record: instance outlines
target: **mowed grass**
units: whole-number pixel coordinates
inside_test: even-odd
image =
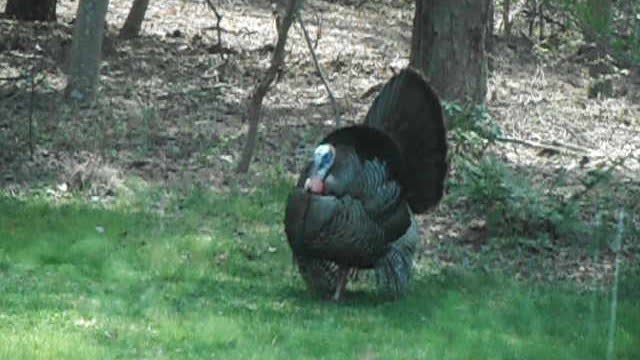
[[[272,181],[253,193],[216,194],[199,189],[169,191],[160,189],[136,195],[108,208],[73,200],[57,205],[36,198],[16,199],[0,195],[0,359],[436,359],[605,359],[610,298],[607,293],[580,293],[566,288],[528,285],[491,275],[452,270],[433,275],[418,275],[412,293],[398,301],[384,301],[367,291],[349,292],[347,301],[337,304],[321,301],[308,294],[294,269],[282,229],[283,204],[289,186],[285,181]],[[627,276],[621,284],[617,312],[615,359],[640,360],[640,292],[638,279]]]

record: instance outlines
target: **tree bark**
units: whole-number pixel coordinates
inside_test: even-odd
[[[495,18],[494,19],[495,9],[495,0],[489,0],[488,19],[486,24],[487,28],[486,33],[486,44],[485,48],[487,52],[491,52],[493,50],[494,40]]]
[[[511,35],[511,31],[512,25],[510,16],[511,8],[511,1],[509,0],[504,0],[503,3],[503,8],[502,15],[503,19],[504,33],[507,37]]]
[[[526,5],[530,12],[529,12],[527,16],[528,26],[528,34],[529,38],[533,39],[534,35],[534,27],[536,19],[537,11],[537,0],[527,0],[527,5]]]
[[[94,101],[98,80],[101,56],[101,52],[105,22],[106,13],[108,6],[108,0],[80,0],[76,17],[72,45],[70,66],[67,87],[65,91],[66,98],[83,102]]]
[[[545,26],[544,7],[545,3],[546,2],[542,1],[539,3],[538,10],[538,15],[539,35],[539,39],[540,41],[544,40],[545,36]]]
[[[260,120],[263,100],[284,60],[285,55],[284,51],[287,39],[288,32],[298,9],[298,4],[303,0],[288,0],[287,2],[285,15],[278,27],[278,39],[272,57],[270,66],[257,85],[250,99],[248,113],[249,129],[244,149],[240,160],[236,169],[237,173],[246,173],[248,169],[254,154],[257,140],[258,125]]]
[[[489,54],[489,56],[486,56],[487,60],[487,74],[493,73],[494,69],[494,60],[495,56],[494,52],[494,48],[496,37],[494,34],[495,26],[495,0],[489,0],[488,20],[487,23],[485,46],[485,52]]]
[[[121,30],[120,29],[119,37],[123,39],[131,39],[139,36],[140,31],[141,27],[147,8],[148,8],[149,0],[134,0],[130,11]]]
[[[613,85],[612,80],[609,75],[615,71],[606,58],[609,53],[611,32],[612,6],[611,0],[588,0],[584,12],[582,30],[585,40],[596,43],[596,57],[592,59],[588,66],[591,79],[587,95],[591,98],[599,96],[609,97],[613,96]]]
[[[56,12],[57,0],[7,0],[5,11],[5,15],[10,18],[14,18],[18,20],[27,21],[56,21]]]
[[[478,104],[484,104],[487,90],[487,70],[486,47],[490,6],[490,0],[416,0],[416,9],[411,50],[410,65],[423,71],[444,101],[472,102]]]

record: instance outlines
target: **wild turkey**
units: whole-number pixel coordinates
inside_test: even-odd
[[[296,186],[289,195],[285,216],[285,231],[300,272],[308,287],[323,296],[339,300],[350,275],[358,269],[374,269],[379,290],[394,297],[402,296],[408,290],[413,264],[413,257],[419,237],[412,212],[425,212],[439,201],[443,192],[443,183],[447,170],[446,158],[447,146],[441,106],[438,97],[419,73],[411,69],[404,69],[387,82],[374,101],[362,125],[341,128],[327,135],[316,148],[312,159],[302,172]]]

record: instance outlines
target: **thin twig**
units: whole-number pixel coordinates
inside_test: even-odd
[[[495,140],[501,142],[505,142],[523,145],[530,147],[537,148],[554,151],[560,153],[582,156],[594,156],[595,152],[594,150],[586,148],[571,144],[566,144],[555,141],[554,144],[549,144],[526,140],[522,139],[503,137],[496,137]]]
[[[599,258],[599,243],[601,239],[601,235],[600,231],[602,220],[602,214],[600,210],[596,208],[595,217],[595,222],[594,227],[596,230],[594,238],[592,238],[592,244],[593,248],[592,259],[594,266],[598,264]],[[589,329],[589,334],[591,335],[595,332],[596,316],[596,303],[598,296],[598,292],[594,290],[597,288],[597,277],[593,275],[592,281],[592,285],[593,293],[592,298],[590,302],[590,309],[591,319]]]
[[[333,94],[322,70],[319,64],[309,35],[305,27],[301,14],[298,14],[297,17],[298,23],[302,31],[313,61],[314,65],[325,88],[331,101],[334,112],[336,123],[336,127],[341,127],[341,120],[338,107],[337,102]]]
[[[221,29],[220,24],[222,19],[222,15],[218,12],[216,7],[213,5],[212,0],[206,0],[209,7],[214,13],[216,17],[216,26],[218,45],[221,49],[222,47]],[[219,52],[220,56],[223,61],[224,59],[224,52]]]
[[[28,142],[30,157],[32,161],[34,152],[33,147],[33,118],[34,108],[35,86],[35,68],[31,67],[30,86],[30,104],[29,108],[28,131]]]
[[[314,12],[316,19],[317,26],[316,27],[316,36],[314,41],[313,48],[314,50],[317,49],[320,40],[322,36],[322,18],[317,11],[315,12]]]
[[[622,246],[622,237],[624,229],[624,210],[620,209],[618,218],[618,231],[612,245],[615,255],[615,265],[613,286],[612,293],[612,299],[610,309],[610,314],[607,354],[607,360],[613,360],[614,356],[615,344],[616,316],[617,312],[618,290],[620,262],[620,253]]]
[[[12,81],[16,81],[24,79],[29,77],[29,75],[19,75],[21,76],[9,77],[0,77],[0,81],[8,81],[6,82]]]

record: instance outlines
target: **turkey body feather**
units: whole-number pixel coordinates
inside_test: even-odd
[[[389,81],[381,90],[365,119],[365,125],[348,127],[336,130],[324,138],[316,149],[313,159],[303,171],[297,185],[289,195],[285,215],[285,231],[302,277],[310,289],[324,296],[332,295],[336,301],[340,298],[350,274],[355,269],[374,269],[379,289],[393,296],[400,296],[406,292],[410,282],[413,257],[419,238],[412,211],[421,212],[436,204],[442,195],[442,185],[446,171],[446,141],[440,101],[420,74],[410,69],[405,69]]]

